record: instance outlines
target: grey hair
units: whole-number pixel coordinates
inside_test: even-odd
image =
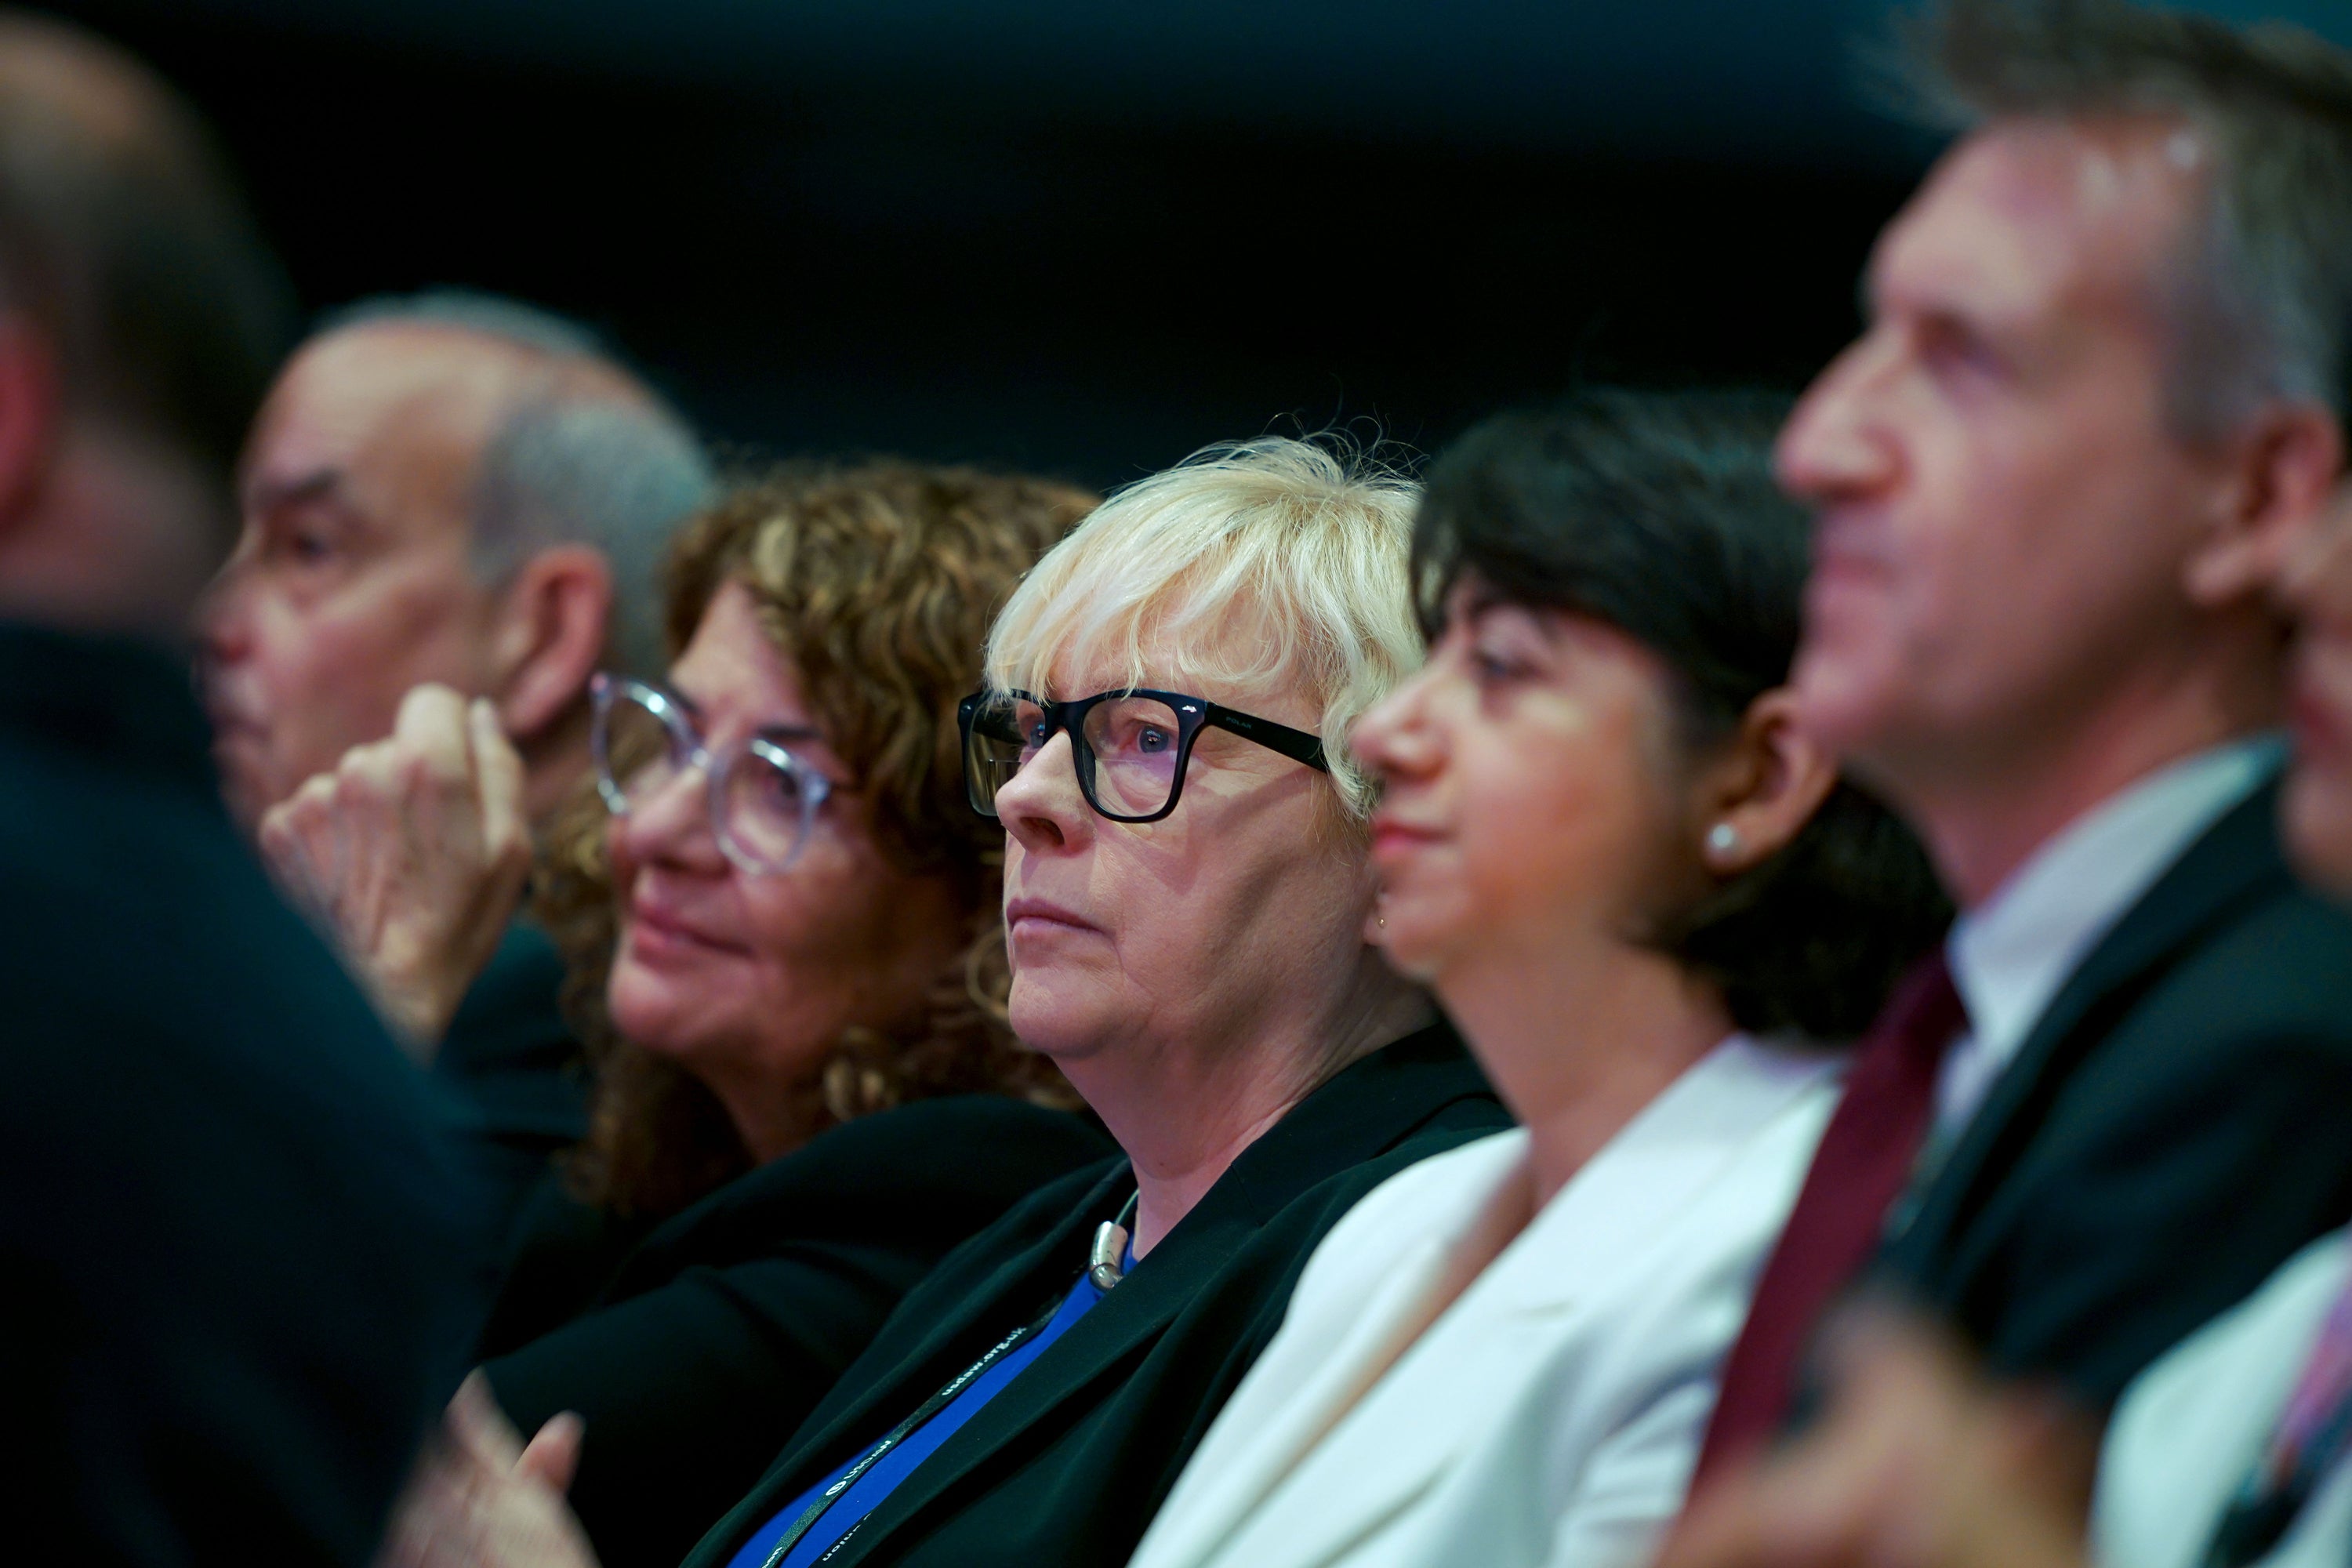
[[[2219,432],[2273,398],[2321,404],[2344,420],[2352,416],[2352,55],[2296,26],[2274,22],[2242,27],[2182,11],[2109,0],[1940,0],[1914,14],[1903,26],[1899,65],[1915,112],[1939,129],[1964,130],[1991,118],[2150,115],[2180,121],[2213,155],[2203,223],[2161,283],[2174,340],[2169,399],[2175,422],[2192,435]]]
[[[614,359],[610,347],[594,330],[537,306],[482,291],[458,289],[433,289],[411,294],[371,296],[328,311],[316,322],[314,336],[375,324],[444,327],[496,338],[554,359]]]
[[[656,679],[665,668],[666,652],[657,575],[674,526],[716,495],[716,477],[700,446],[684,424],[660,408],[608,400],[548,398],[525,405],[508,418],[484,452],[476,482],[472,558],[477,576],[500,583],[535,552],[562,542],[585,542],[604,553],[614,578],[614,600],[607,633],[606,663],[623,672]]]
[[[657,678],[666,664],[658,573],[673,529],[717,495],[718,479],[704,448],[683,419],[640,384],[635,398],[617,396],[607,387],[567,388],[559,381],[509,413],[482,452],[473,494],[471,563],[478,580],[500,584],[536,552],[562,543],[581,543],[598,549],[608,560],[614,584],[604,662],[625,673]],[[593,330],[532,305],[472,290],[441,289],[363,300],[321,319],[320,332],[383,324],[446,328],[497,339],[555,362],[592,362],[622,372],[619,359]]]

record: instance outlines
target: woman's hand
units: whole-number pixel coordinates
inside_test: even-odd
[[[583,1427],[576,1415],[558,1415],[525,1447],[497,1405],[482,1373],[470,1374],[448,1406],[443,1432],[429,1444],[394,1512],[378,1568],[595,1568],[595,1555],[562,1497],[576,1466]]]
[[[333,773],[316,775],[264,816],[258,834],[264,856],[286,890],[326,924],[381,1011],[416,1056],[430,1059],[467,990],[491,957],[519,902],[531,866],[520,761],[486,700],[468,703],[447,687],[423,684],[404,697],[392,738],[350,750]]]
[[[1940,1337],[1888,1315],[1870,1312],[1843,1325],[1832,1345],[1834,1398],[1823,1423],[1783,1452],[1725,1476],[1691,1505],[1658,1559],[1654,1568],[2086,1568],[2084,1526],[2095,1450],[2094,1437],[2078,1417],[2053,1398],[1988,1388]]]

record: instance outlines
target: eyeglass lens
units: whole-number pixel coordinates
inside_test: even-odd
[[[625,809],[636,807],[659,794],[688,763],[692,747],[631,688],[616,689],[601,715],[605,731],[600,759],[604,767],[608,798],[617,793]]]
[[[740,856],[763,868],[779,870],[792,862],[806,838],[815,801],[809,779],[782,749],[757,739],[726,763],[720,789],[722,832],[732,841]]]
[[[1128,696],[1106,699],[1090,706],[1082,721],[1082,744],[1072,749],[1081,785],[1097,809],[1117,816],[1149,816],[1167,805],[1176,787],[1182,736],[1178,715],[1171,705],[1153,697]],[[984,704],[971,727],[970,780],[973,806],[994,816],[993,795],[1021,770],[1051,738],[1052,722],[1040,704],[1024,699],[1000,698]]]
[[[1140,816],[1155,813],[1167,804],[1175,785],[1181,731],[1175,710],[1156,699],[1128,697],[1101,701],[1087,711],[1082,723],[1087,749],[1093,758],[1093,792],[1098,807],[1115,815]]]
[[[719,816],[713,826],[734,857],[759,869],[782,869],[793,860],[808,833],[818,791],[802,765],[772,742],[756,739],[719,763],[722,775],[714,790]],[[606,774],[607,796],[623,811],[635,809],[655,797],[693,763],[699,743],[679,713],[673,721],[647,704],[646,694],[633,687],[614,690],[603,715],[604,731],[600,755]]]

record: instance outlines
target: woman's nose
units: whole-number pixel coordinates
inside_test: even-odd
[[[683,868],[723,872],[728,863],[719,845],[709,808],[709,778],[701,766],[688,766],[676,771],[657,784],[633,793],[622,826],[631,858],[641,863],[658,862]]]
[[[996,793],[994,802],[1000,821],[1024,849],[1035,852],[1081,842],[1092,821],[1076,778],[1072,742],[1066,731],[1051,737]]]
[[[1431,683],[1437,677],[1434,664],[1425,667],[1373,706],[1356,722],[1349,744],[1357,760],[1378,779],[1423,773],[1433,767],[1441,755],[1428,723],[1427,700]]]

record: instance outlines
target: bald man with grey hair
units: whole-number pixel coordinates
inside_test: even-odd
[[[442,292],[365,300],[328,316],[278,374],[247,441],[240,477],[243,533],[202,615],[204,679],[225,795],[248,833],[306,783],[393,736],[406,697],[427,684],[487,704],[520,762],[522,818],[541,825],[581,787],[590,770],[591,677],[601,667],[657,676],[663,665],[655,571],[672,528],[713,493],[712,468],[686,422],[585,329],[529,305],[476,293]],[[583,1078],[577,1046],[556,1007],[563,970],[545,935],[519,921],[468,989],[426,1027],[386,1006],[414,1052],[459,1093],[504,1217],[545,1177],[550,1155],[584,1136]]]
[[[601,550],[612,568],[614,591],[608,620],[607,665],[640,677],[658,677],[667,661],[656,575],[674,523],[711,498],[716,484],[709,461],[693,433],[677,414],[640,386],[641,396],[615,398],[593,387],[532,397],[513,407],[485,446],[472,496],[472,563],[478,581],[499,584],[536,551],[568,542]],[[577,323],[519,301],[470,291],[439,290],[363,301],[331,314],[321,331],[402,322],[460,330],[539,352],[552,363],[612,362],[611,352],[598,335]]]
[[[713,492],[711,467],[686,423],[584,329],[530,306],[485,295],[443,292],[366,301],[331,315],[279,374],[246,448],[242,487],[244,531],[204,617],[206,681],[231,808],[249,826],[311,775],[331,770],[348,749],[389,735],[403,696],[426,680],[493,700],[527,766],[531,814],[544,817],[585,773],[588,678],[600,664],[655,675],[663,663],[655,573],[671,528]]]

